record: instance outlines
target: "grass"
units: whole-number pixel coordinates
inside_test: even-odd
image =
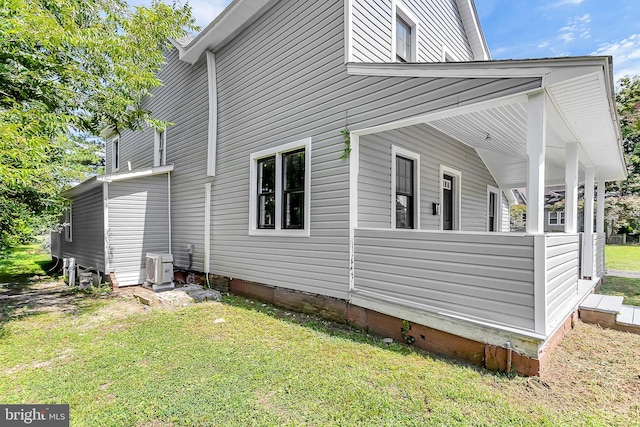
[[[640,418],[640,361],[637,357],[640,336],[580,324],[555,352],[547,379],[510,377],[481,370],[424,353],[402,344],[385,345],[380,338],[311,316],[294,313],[229,295],[220,303],[209,302],[175,309],[146,309],[124,296],[71,294],[57,282],[42,278],[30,282],[23,291],[32,292],[44,298],[23,302],[7,314],[6,307],[17,305],[24,294],[0,291],[0,313],[4,313],[0,343],[0,394],[3,403],[70,403],[71,425],[136,426],[258,426],[337,425],[422,426],[637,425]]]
[[[640,278],[632,278],[612,276],[607,276],[605,281],[600,286],[598,289],[598,293],[608,295],[624,296],[623,304],[629,305],[640,306]]]
[[[640,245],[607,245],[605,251],[606,268],[612,270],[616,270],[640,272]]]

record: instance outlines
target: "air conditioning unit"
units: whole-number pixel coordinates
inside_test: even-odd
[[[152,288],[156,292],[167,290],[174,289],[173,276],[173,257],[171,254],[151,253],[147,253],[145,265],[146,273],[146,278],[145,285]]]

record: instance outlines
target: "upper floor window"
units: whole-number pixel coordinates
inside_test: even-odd
[[[116,137],[111,140],[111,147],[112,171],[114,172],[118,170],[119,168],[120,161],[119,144],[119,137]]]
[[[418,52],[417,48],[419,27],[417,18],[398,0],[394,0],[393,4],[392,27],[392,61],[401,62],[417,62]]]
[[[549,211],[549,215],[548,222],[549,225],[564,225],[565,223],[565,212],[563,211]]]
[[[162,166],[166,165],[166,130],[156,130],[154,137],[154,166]]]
[[[310,139],[277,147],[273,149],[251,154],[250,234],[254,235],[279,233],[290,235],[310,236]]]

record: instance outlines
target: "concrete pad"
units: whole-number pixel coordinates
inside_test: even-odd
[[[593,310],[597,309],[598,305],[602,299],[603,295],[593,294],[591,294],[584,300],[582,304],[580,304],[580,308],[583,309]]]
[[[613,296],[605,295],[603,297],[598,305],[597,310],[599,311],[611,313],[618,313],[621,308],[623,303],[624,297],[620,296]]]
[[[633,324],[635,307],[629,306],[625,306],[623,305],[620,311],[620,313],[616,318],[616,322],[618,323],[629,324]]]

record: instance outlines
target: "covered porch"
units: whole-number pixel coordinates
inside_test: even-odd
[[[351,303],[477,341],[513,348],[519,353],[535,359],[604,275],[604,202],[606,181],[623,179],[626,175],[615,106],[610,57],[451,64],[365,64],[352,67],[351,73],[436,78],[444,75],[464,78],[540,76],[540,87],[488,100],[478,92],[478,101],[471,99],[411,118],[362,129],[352,129],[350,230],[351,264],[350,289]],[[544,186],[561,184],[566,188],[564,233],[544,233]],[[509,189],[527,187],[526,233],[509,232]],[[584,233],[578,234],[578,185],[585,186]]]

